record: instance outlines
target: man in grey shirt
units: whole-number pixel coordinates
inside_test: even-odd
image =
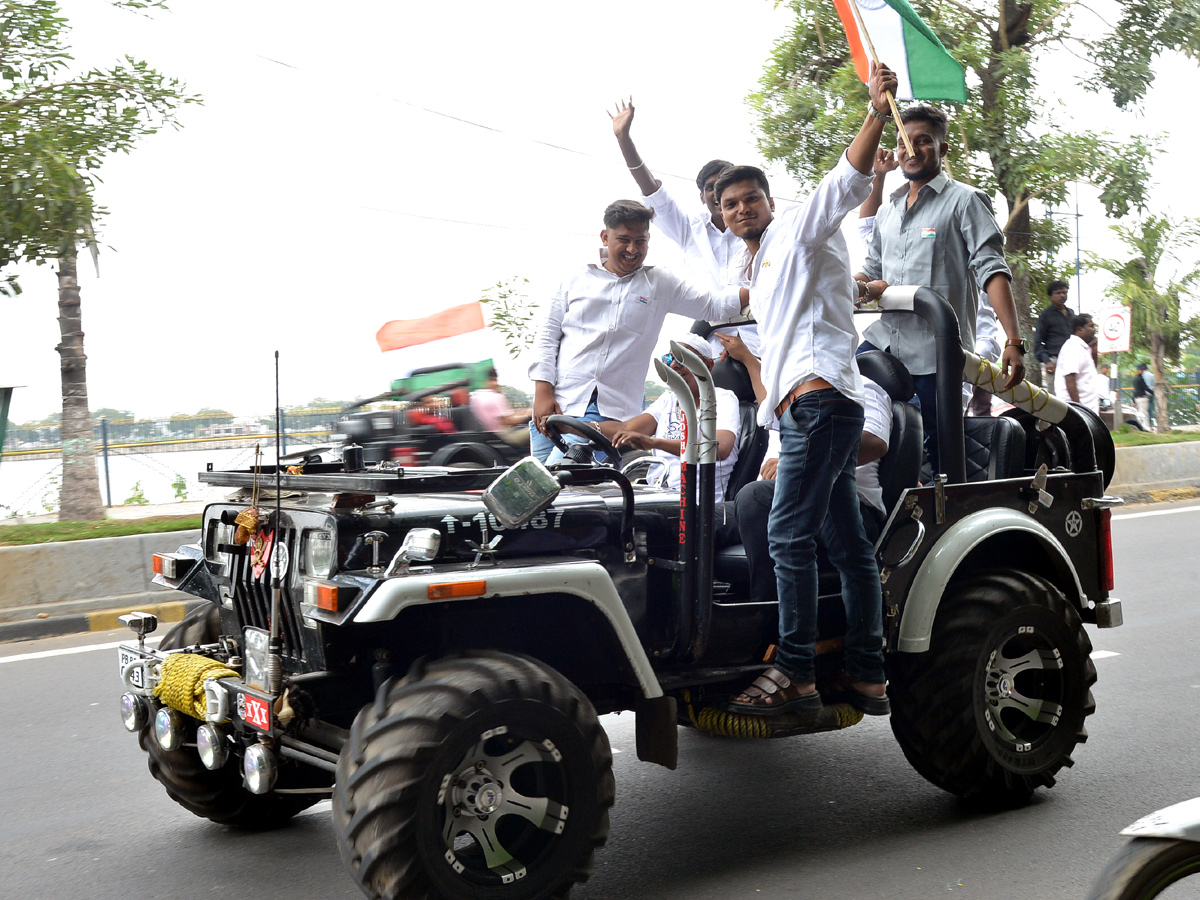
[[[996,223],[990,200],[983,192],[951,180],[941,167],[948,149],[946,116],[937,108],[914,105],[900,115],[915,152],[911,157],[902,144],[896,151],[907,185],[893,192],[876,214],[875,226],[859,281],[929,286],[947,299],[958,317],[962,346],[974,350],[979,292],[984,290],[1005,334],[1001,366],[1008,388],[1024,377],[1024,351],[1011,292],[1011,274],[1003,255],[1004,236]],[[912,374],[920,402],[931,463],[936,471],[935,339],[930,326],[912,313],[886,313],[864,333],[866,339],[860,349],[885,349],[900,359]]]

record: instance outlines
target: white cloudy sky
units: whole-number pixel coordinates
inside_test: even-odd
[[[181,112],[182,130],[150,137],[131,154],[106,164],[101,199],[113,211],[104,224],[100,277],[80,261],[91,404],[156,416],[217,405],[243,415],[272,407],[272,352],[281,350],[284,405],[375,394],[408,368],[430,362],[416,351],[378,352],[373,334],[388,319],[413,317],[477,298],[483,287],[514,275],[526,276],[535,302],[548,295],[563,272],[595,258],[602,207],[635,191],[615,147],[605,106],[631,92],[639,110],[633,133],[648,163],[687,201],[695,197],[691,174],[711,156],[758,163],[751,119],[744,102],[791,13],[762,0],[733,4],[711,0],[644,0],[634,8],[534,0],[503,4],[466,0],[445,4],[369,0],[335,5],[299,0],[175,0],[170,12],[147,17],[117,11],[101,0],[63,0],[79,62],[102,65],[127,52],[181,78],[206,101]],[[1064,56],[1053,79],[1055,115],[1096,126],[1105,116],[1113,132],[1171,133],[1157,171],[1156,208],[1184,216],[1200,209],[1191,148],[1200,129],[1182,99],[1194,92],[1196,65],[1173,59],[1159,65],[1161,79],[1142,116],[1112,116],[1104,103],[1071,87],[1083,68]],[[25,423],[59,409],[55,278],[43,267],[23,272],[24,293],[17,301],[0,300],[0,384],[27,385],[15,393],[9,418]],[[1115,253],[1098,206],[1087,187],[1080,190],[1083,245]],[[506,382],[523,383],[525,364],[509,361],[498,338],[485,338]],[[1084,309],[1099,306],[1100,281],[1083,276]],[[652,245],[651,263],[677,262],[664,238]],[[798,195],[778,170],[772,172],[776,196]]]

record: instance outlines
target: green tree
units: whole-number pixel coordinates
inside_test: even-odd
[[[1155,379],[1156,428],[1160,433],[1169,430],[1164,361],[1179,363],[1181,349],[1200,334],[1200,319],[1183,316],[1182,303],[1193,296],[1200,279],[1200,264],[1188,269],[1182,263],[1180,253],[1200,241],[1200,219],[1174,221],[1164,216],[1150,215],[1132,226],[1110,226],[1134,255],[1129,260],[1121,261],[1090,256],[1089,267],[1110,272],[1118,279],[1106,291],[1107,298],[1131,309],[1131,343],[1134,349],[1148,352]]]
[[[524,288],[529,279],[514,275],[506,281],[498,282],[483,291],[480,301],[487,309],[491,320],[488,327],[503,338],[508,352],[515,359],[532,344],[534,337],[532,322],[535,316]]]
[[[129,57],[110,68],[73,72],[67,37],[68,25],[55,0],[0,0],[0,131],[5,136],[0,151],[0,290],[14,296],[21,290],[10,267],[14,262],[57,263],[63,425],[62,442],[63,467],[61,520],[100,519],[104,514],[100,497],[88,405],[77,260],[78,249],[85,246],[96,263],[99,250],[97,230],[106,210],[95,202],[96,175],[104,158],[116,152],[129,152],[138,139],[174,122],[176,107],[197,98],[185,95],[182,84]],[[164,6],[160,0],[110,0],[114,5],[137,9]]]
[[[1040,288],[1048,279],[1040,269],[1069,236],[1065,227],[1030,215],[1030,201],[1062,206],[1072,181],[1096,184],[1108,215],[1118,217],[1144,207],[1155,140],[1137,136],[1122,140],[1096,130],[1067,130],[1044,98],[1038,68],[1048,49],[1061,47],[1084,57],[1100,46],[1083,76],[1091,88],[1108,91],[1121,109],[1139,103],[1154,78],[1150,64],[1159,53],[1173,49],[1197,56],[1200,0],[1153,5],[1147,0],[1117,0],[1119,17],[1112,33],[1096,43],[1085,40],[1076,19],[1082,6],[1059,0],[912,0],[912,5],[967,72],[968,104],[950,112],[951,124],[949,165],[957,179],[1004,198],[1009,209],[1004,224],[1009,261],[1014,271],[1013,292],[1023,333],[1031,337],[1031,284]],[[832,3],[827,0],[788,0],[797,18],[791,32],[778,42],[751,103],[759,118],[759,147],[769,159],[781,161],[792,175],[811,187],[830,169],[861,124],[868,95],[850,63],[848,44]]]
[[[110,420],[132,418],[134,417],[134,412],[126,410],[119,410],[112,408],[100,408],[91,411],[90,415],[93,421],[95,421],[102,417],[106,417]]]

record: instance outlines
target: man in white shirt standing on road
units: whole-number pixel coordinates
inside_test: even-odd
[[[1096,333],[1096,327],[1090,315],[1080,314],[1071,319],[1072,334],[1061,346],[1055,366],[1055,395],[1061,399],[1076,401],[1099,414],[1100,382],[1090,345]]]
[[[846,610],[845,664],[851,681],[851,703],[866,714],[888,715],[882,641],[882,602],[878,567],[863,528],[854,474],[864,422],[862,386],[854,355],[858,339],[852,316],[858,298],[877,298],[886,285],[878,281],[856,285],[840,223],[869,195],[875,158],[885,122],[892,119],[884,92],[896,90],[896,75],[883,65],[872,68],[869,85],[871,99],[862,127],[834,169],[826,175],[807,202],[776,217],[764,174],[750,166],[725,170],[716,183],[716,194],[726,225],[745,241],[750,260],[751,303],[761,327],[761,379],[767,395],[760,407],[760,424],[771,425],[778,418],[781,446],[768,534],[778,582],[780,639],[774,665],[728,704],[730,711],[771,717],[785,712],[807,725],[815,722],[823,707],[815,682],[815,648],[817,621],[816,537],[829,516],[844,553],[838,564]]]
[[[654,177],[633,143],[630,134],[635,109],[631,99],[617,103],[616,114],[610,113],[616,138],[628,168],[642,193],[643,202],[656,212],[655,225],[683,251],[686,259],[688,280],[719,289],[731,284],[741,284],[740,262],[744,246],[741,239],[728,230],[715,200],[714,187],[720,172],[733,164],[721,159],[713,159],[701,167],[696,180],[704,210],[688,213],[680,207],[662,182]],[[715,335],[721,333],[740,336],[756,356],[760,347],[756,324],[722,326],[708,338],[715,357],[720,355],[722,348]]]
[[[747,289],[729,285],[719,291],[693,287],[664,269],[644,265],[649,243],[649,224],[655,213],[635,200],[617,200],[605,209],[601,243],[608,252],[603,265],[589,264],[563,281],[552,299],[544,321],[535,339],[529,375],[536,388],[531,425],[531,454],[546,463],[555,449],[546,433],[546,419],[553,414],[563,414],[591,422],[629,419],[641,412],[647,369],[666,314],[671,313],[707,319],[723,319],[737,315],[748,296]],[[568,443],[584,440],[574,435],[562,435]]]

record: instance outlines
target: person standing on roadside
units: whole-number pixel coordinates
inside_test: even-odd
[[[1148,367],[1144,364],[1138,364],[1133,380],[1133,395],[1136,412],[1136,417],[1143,430],[1148,432],[1152,430],[1150,411],[1150,403],[1152,395],[1152,388],[1146,378]]]
[[[1060,399],[1075,401],[1099,414],[1100,382],[1091,347],[1096,331],[1096,327],[1090,315],[1080,314],[1071,318],[1072,334],[1060,347],[1055,368],[1055,393]]]
[[[776,217],[766,175],[756,167],[738,166],[722,171],[714,189],[725,223],[746,245],[750,302],[760,325],[762,398],[758,422],[780,430],[780,452],[768,529],[768,541],[778,583],[780,640],[773,665],[726,705],[731,711],[764,717],[787,713],[806,725],[816,721],[823,707],[815,682],[815,646],[817,622],[817,537],[828,516],[842,551],[837,556],[847,620],[845,660],[851,684],[851,702],[865,714],[889,714],[882,648],[882,601],[878,567],[864,529],[856,491],[855,471],[864,421],[862,382],[853,356],[858,339],[852,316],[857,299],[876,299],[886,286],[883,282],[855,285],[841,223],[869,194],[874,160],[885,123],[891,119],[885,93],[896,89],[897,78],[889,68],[873,65],[869,81],[870,103],[860,130],[833,170],[827,173],[808,200]]]
[[[1043,367],[1044,373],[1043,383],[1051,392],[1055,392],[1055,371],[1057,358],[1062,345],[1072,335],[1071,320],[1076,313],[1066,305],[1070,288],[1065,281],[1057,280],[1051,282],[1047,287],[1047,295],[1052,303],[1041,312],[1036,326],[1033,346],[1034,354]]]

